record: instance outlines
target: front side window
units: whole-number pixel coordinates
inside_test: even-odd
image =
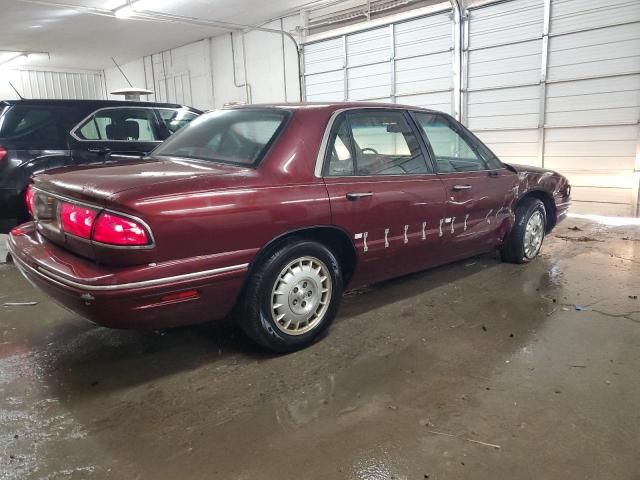
[[[375,111],[349,112],[340,119],[330,144],[327,174],[331,176],[356,175],[360,176],[379,175],[402,175],[430,173],[429,169],[413,131],[401,111]]]
[[[175,109],[163,108],[157,110],[161,119],[171,134],[176,132],[188,124],[198,116],[196,113],[182,109]]]
[[[154,113],[151,109],[143,108],[109,108],[98,111],[77,128],[75,132],[80,139],[94,141],[124,141],[153,142],[162,140],[156,131]]]
[[[239,165],[251,166],[259,162],[282,129],[289,114],[285,111],[274,109],[246,109],[214,111],[200,116],[171,137],[153,152],[153,156],[167,156],[227,163]]]
[[[439,173],[463,172],[485,170],[487,166],[481,157],[477,155],[470,145],[461,134],[456,131],[446,118],[438,114],[425,113],[421,112],[414,112],[414,117],[420,127],[426,136],[430,144],[434,154]]]

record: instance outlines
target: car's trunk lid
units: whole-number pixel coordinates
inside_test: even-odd
[[[223,183],[223,179],[233,176],[242,176],[246,178],[246,169],[208,162],[196,162],[176,160],[166,160],[148,159],[141,163],[137,161],[133,164],[125,162],[119,162],[115,165],[87,169],[83,168],[65,170],[63,175],[52,174],[41,175],[35,178],[36,188],[55,194],[70,197],[78,200],[103,205],[117,194],[134,189],[143,190],[147,187],[172,182],[178,182],[206,176],[210,179],[212,184]]]
[[[207,189],[226,187],[235,183],[246,183],[256,170],[207,162],[193,162],[174,159],[151,159],[143,163],[127,164],[120,163],[112,166],[93,169],[72,169],[61,174],[47,174],[39,175],[34,178],[35,202],[35,219],[38,231],[49,240],[84,257],[96,260],[100,256],[91,242],[68,235],[63,232],[59,219],[60,204],[64,202],[78,203],[99,211],[106,208],[146,220],[143,212],[132,210],[130,206],[119,198],[124,192],[128,192],[127,198],[133,196],[142,198],[158,190],[159,185],[182,191],[189,189],[194,180],[202,179],[195,184],[206,185]],[[152,260],[152,251],[142,255],[138,254],[138,258],[145,261]],[[123,253],[122,258],[133,256]],[[133,258],[126,263],[137,262]]]

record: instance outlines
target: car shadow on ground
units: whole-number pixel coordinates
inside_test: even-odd
[[[119,390],[204,366],[208,368],[237,368],[257,362],[268,361],[279,356],[262,349],[247,339],[231,319],[209,324],[158,331],[115,330],[89,324],[77,318],[56,324],[50,336],[52,340],[43,352],[45,364],[41,370],[52,375],[52,383],[66,390],[70,387],[77,393],[91,395],[93,391]],[[390,280],[345,294],[336,322],[348,322],[351,317],[362,315],[381,307],[408,299],[460,280],[484,270],[498,268],[502,264],[493,253]],[[333,337],[330,330],[327,337]]]

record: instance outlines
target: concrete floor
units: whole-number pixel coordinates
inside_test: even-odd
[[[57,307],[26,283],[11,265],[0,266],[0,302],[36,300],[33,307],[0,307],[0,478],[5,479],[298,479],[640,479],[640,298],[640,228],[607,226],[569,219],[546,241],[541,258],[526,266],[502,264],[492,254],[348,294],[329,336],[308,350],[277,358],[259,352],[232,327],[205,326],[164,332],[114,331],[92,325]],[[575,303],[589,309],[577,312]]]

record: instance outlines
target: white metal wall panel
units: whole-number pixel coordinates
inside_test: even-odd
[[[389,61],[392,55],[391,32],[390,28],[387,26],[349,35],[346,37],[347,49],[347,65],[351,67]]]
[[[551,38],[549,53],[549,81],[592,77],[594,74],[605,75],[640,73],[640,24],[637,25],[626,25],[570,34],[564,34],[560,36]]]
[[[539,0],[516,0],[493,5],[483,8],[475,9],[471,11],[469,47],[473,49],[484,48],[497,45],[503,45],[521,41],[541,38],[543,27],[543,2]]]
[[[636,0],[553,0],[551,34],[554,35],[581,30],[587,30],[602,27],[608,27],[616,24],[640,21],[640,3]]]
[[[348,99],[353,100],[365,100],[373,98],[390,97],[391,91],[390,63],[388,62],[367,65],[359,67],[350,68],[347,73],[348,75]]]
[[[345,93],[344,89],[345,83],[343,70],[338,70],[325,73],[320,73],[307,76],[305,80],[306,96],[307,101],[342,101],[345,97]]]
[[[547,105],[546,122],[548,126],[590,125],[636,123],[640,117],[640,74],[636,75],[594,79],[549,84],[547,91]]]
[[[534,40],[522,43],[486,48],[477,50],[469,49],[468,86],[470,90],[538,83],[540,78],[541,50],[541,40]],[[470,43],[473,44],[474,31],[472,27],[470,34]]]
[[[305,46],[304,52],[305,70],[306,74],[313,74],[344,68],[344,47],[342,38],[337,38]]]
[[[452,88],[452,61],[450,52],[422,56],[396,60],[396,95],[409,95],[421,92],[446,90]]]
[[[538,155],[540,134],[538,130],[540,119],[540,67],[542,59],[542,38],[544,6],[542,0],[515,0],[472,10],[469,17],[469,35],[467,49],[467,84],[465,100],[467,125],[485,141],[503,161],[520,164],[539,165]]]
[[[634,190],[637,196],[636,152],[639,139],[640,99],[640,7],[639,1],[569,0],[553,0],[550,30],[546,107],[545,166],[562,171],[572,182],[574,200],[595,209],[594,202],[615,206],[620,214],[634,213]],[[561,126],[572,128],[554,128]]]
[[[549,167],[566,174],[573,183],[575,204],[595,212],[625,214],[638,211],[632,201],[639,196],[640,168],[640,0],[550,0],[550,9],[545,10],[545,0],[509,0],[472,8],[469,13],[463,52],[463,121],[473,130],[505,161]],[[357,33],[304,46],[307,100],[384,99],[451,112],[454,101],[453,24],[450,11]],[[548,32],[545,28],[545,11],[550,11]]]
[[[415,20],[399,23],[394,26],[395,88],[395,95],[399,102],[412,104],[426,102],[434,100],[438,103],[423,105],[426,107],[451,113],[452,109],[453,69],[453,39],[451,18],[450,11]]]
[[[420,105],[451,112],[451,92],[453,87],[452,70],[453,35],[450,12],[443,13],[385,26],[311,44],[304,46],[305,92],[307,101],[353,100],[389,101]]]
[[[429,93],[408,95],[403,96],[398,100],[403,104],[427,108],[444,112],[452,115],[452,91],[446,91],[444,92]]]
[[[84,73],[58,72],[33,70],[14,71],[12,75],[18,89],[23,97],[35,99],[105,99],[102,77],[99,73]]]
[[[505,161],[545,166],[559,171],[568,176],[573,186],[573,196],[578,209],[605,213],[628,214],[633,212],[634,191],[638,190],[638,176],[635,172],[640,129],[640,3],[636,0],[552,0],[545,85],[542,74],[545,69],[543,50],[544,0],[514,0],[471,10],[469,23],[467,95],[465,99],[467,123]]]
[[[426,55],[446,51],[452,51],[452,29],[450,13],[444,13],[414,20],[399,23],[395,25],[395,54],[396,58],[404,58],[414,56]]]
[[[479,138],[488,145],[490,145],[492,149],[504,162],[517,164],[532,165],[538,165],[537,156],[539,137],[539,131],[531,129],[495,129],[493,130],[487,130],[475,131]]]

